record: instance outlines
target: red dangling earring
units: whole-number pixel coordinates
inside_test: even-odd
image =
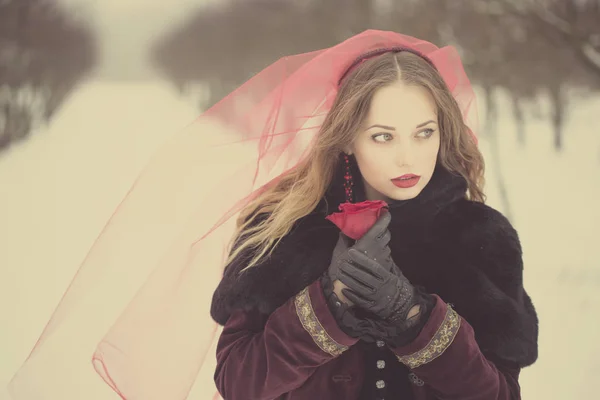
[[[354,184],[352,175],[350,169],[350,162],[347,154],[344,152],[345,173],[344,178],[344,186],[345,190],[346,202],[351,203],[353,202],[353,189],[352,189]]]

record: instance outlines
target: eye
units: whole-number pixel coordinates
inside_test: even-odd
[[[387,133],[379,133],[371,136],[373,140],[374,141],[378,143],[384,143],[388,141],[392,140],[393,136],[391,134]]]
[[[429,128],[421,131],[416,135],[421,138],[427,139],[432,136],[435,131],[434,129]]]

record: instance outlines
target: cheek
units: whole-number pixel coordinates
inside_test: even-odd
[[[390,166],[389,165],[391,158],[382,154],[381,149],[374,148],[374,146],[364,146],[359,148],[355,154],[359,169],[364,179],[373,184],[382,179],[385,179],[381,171],[389,170]]]
[[[362,152],[364,153],[357,154],[356,157],[359,168],[363,176],[369,177],[378,175],[377,172],[382,170],[385,166],[385,162],[383,162],[382,157],[377,157],[367,152]]]
[[[437,140],[431,142],[424,146],[423,145],[421,156],[420,158],[424,163],[432,168],[436,165],[440,147],[440,141],[438,136]]]

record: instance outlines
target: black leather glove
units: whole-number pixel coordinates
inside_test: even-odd
[[[334,249],[331,262],[327,272],[331,281],[334,282],[340,278],[340,266],[349,258],[348,253],[349,249],[353,248],[371,257],[375,260],[386,260],[385,265],[391,265],[389,261],[390,255],[390,250],[388,246],[391,236],[388,227],[391,220],[391,215],[386,211],[367,232],[365,235],[353,244],[353,240],[342,233],[340,233],[338,241]]]
[[[422,291],[413,288],[392,259],[389,244],[391,237],[388,227],[392,216],[386,211],[368,232],[352,246],[352,239],[341,233],[333,252],[331,263],[322,281],[329,307],[341,327],[349,336],[358,337],[365,341],[373,341],[383,339],[391,343],[409,343],[420,331],[432,308],[433,297]],[[342,289],[343,294],[359,308],[350,307],[338,298],[333,291],[333,284],[338,279],[351,289]],[[355,275],[357,271],[371,271],[367,273],[373,282],[372,286],[362,285]],[[416,304],[420,305],[420,312],[407,321],[407,315],[411,308]],[[366,266],[365,268],[357,267],[355,258],[362,259]],[[390,298],[387,307],[381,304],[387,301],[388,291]],[[389,282],[383,286],[384,280]],[[358,254],[357,258],[351,255]],[[402,293],[409,294],[403,297]],[[373,291],[367,289],[373,287]],[[368,293],[362,293],[366,289]]]
[[[349,288],[341,290],[343,294],[356,305],[372,313],[385,320],[401,324],[406,323],[409,311],[416,305],[420,305],[422,300],[413,286],[395,265],[384,267],[377,261],[354,248],[350,248],[339,262],[339,280]],[[391,257],[383,262],[394,263]]]
[[[380,333],[374,321],[367,319],[361,318],[356,315],[354,307],[344,303],[333,291],[333,285],[326,272],[321,278],[321,282],[323,290],[329,309],[336,320],[341,330],[351,337],[358,338],[371,342],[374,342]]]

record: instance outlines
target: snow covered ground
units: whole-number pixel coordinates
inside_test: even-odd
[[[0,155],[0,384],[2,391],[30,350],[95,237],[153,151],[173,133],[190,123],[197,114],[196,109],[162,82],[120,83],[96,81],[84,84],[72,97],[48,129],[37,133],[28,141]],[[600,309],[600,209],[597,205],[600,194],[600,136],[597,126],[600,97],[576,102],[569,111],[563,154],[553,153],[549,120],[527,120],[527,146],[519,148],[507,102],[502,102],[499,127],[503,173],[508,187],[515,225],[522,239],[526,261],[525,284],[540,315],[540,358],[536,364],[522,372],[523,399],[593,399],[600,387],[597,377],[600,372],[600,326],[596,320]],[[501,209],[493,165],[488,161],[488,192],[490,204]],[[489,161],[490,147],[486,136],[481,138],[481,147]],[[98,378],[98,388],[116,399]],[[193,398],[202,399],[202,388],[195,388]],[[9,395],[0,390],[0,399]]]

